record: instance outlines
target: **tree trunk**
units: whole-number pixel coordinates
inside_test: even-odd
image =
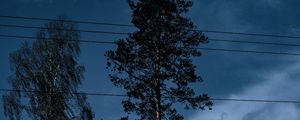
[[[161,109],[160,96],[161,98],[160,93],[160,86],[157,86],[161,84],[157,84],[156,89],[156,120],[161,120]]]
[[[155,69],[156,85],[155,89],[156,103],[156,120],[161,120],[161,105],[160,101],[161,99],[160,88],[161,86],[160,81],[161,83],[160,78],[160,63],[159,50],[157,45],[156,50],[156,58]]]

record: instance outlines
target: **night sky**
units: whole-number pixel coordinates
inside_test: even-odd
[[[202,50],[202,56],[193,59],[197,67],[197,73],[203,77],[204,83],[194,85],[198,92],[205,93],[214,98],[266,99],[271,100],[300,100],[300,56],[276,55],[269,54],[243,53],[219,51],[208,51]],[[300,36],[300,0],[194,0],[194,5],[186,16],[189,16],[197,27],[202,30],[210,30],[255,33],[296,36]],[[0,15],[22,16],[48,18],[55,18],[59,15],[65,15],[74,20],[130,24],[131,18],[131,12],[127,4],[126,0],[0,0]],[[237,102],[229,101],[216,101],[213,110],[193,110],[185,111],[182,106],[176,106],[187,120],[296,120],[300,120],[300,104],[275,103]],[[116,46],[111,44],[101,44],[81,43],[81,53],[79,62],[86,67],[85,78],[80,90],[87,92],[108,93],[124,94],[124,91],[113,86],[108,78],[109,70],[106,70],[106,59],[104,56],[105,51],[111,49],[115,49]],[[88,100],[95,114],[95,120],[103,119],[106,120],[118,120],[120,116],[125,115],[121,106],[122,97],[88,96]],[[10,88],[7,79],[11,73],[8,59],[9,53],[18,49],[20,45],[25,39],[0,37],[0,88]],[[263,51],[278,52],[300,53],[299,47],[234,43],[210,41],[209,43],[199,47],[230,49]],[[300,39],[281,38],[209,33],[205,33],[210,39],[222,39],[295,44],[300,44]],[[124,27],[78,24],[79,29],[120,32],[131,32],[135,30],[134,28]],[[111,41],[127,37],[123,35],[118,35],[87,33],[81,33],[81,38],[86,40]],[[0,34],[11,35],[34,36],[38,29],[27,29],[0,27]],[[42,26],[48,22],[29,20],[0,18],[0,24],[28,25],[29,26]],[[0,119],[5,120],[3,113],[2,100],[0,106]],[[0,92],[1,97],[5,92]]]

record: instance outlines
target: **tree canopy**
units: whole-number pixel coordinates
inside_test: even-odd
[[[78,58],[80,51],[80,46],[79,42],[80,34],[76,29],[76,25],[65,17],[59,17],[57,20],[51,21],[44,26],[44,28],[37,32],[36,40],[32,42],[24,42],[18,50],[10,54],[10,59],[9,59],[13,73],[9,79],[9,83],[11,83],[12,91],[7,95],[3,95],[4,112],[7,117],[12,120],[18,120],[22,118],[24,112],[27,113],[28,117],[34,120],[75,120],[73,119],[82,120],[89,120],[93,119],[93,113],[89,105],[86,101],[86,97],[84,93],[79,93],[78,88],[83,79],[84,67],[78,63]]]
[[[182,103],[187,108],[200,109],[211,108],[212,104],[207,94],[196,94],[195,90],[191,85],[192,83],[203,82],[202,78],[195,71],[196,66],[192,63],[192,58],[200,56],[201,52],[196,48],[199,44],[208,42],[208,38],[203,35],[201,31],[196,30],[196,27],[191,20],[184,15],[192,5],[192,0],[140,0],[136,2],[129,0],[127,1],[132,11],[132,23],[138,29],[125,39],[121,39],[116,42],[117,46],[117,50],[110,50],[105,54],[108,60],[107,65],[113,73],[110,76],[111,81],[117,86],[125,89],[128,99],[122,101],[124,111],[130,113],[136,113],[140,119],[160,120],[161,119],[181,119],[185,118],[181,114],[177,113],[177,110],[172,106],[176,103]]]

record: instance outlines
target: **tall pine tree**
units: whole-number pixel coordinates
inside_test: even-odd
[[[195,27],[189,18],[185,17],[184,15],[192,5],[191,0],[140,0],[136,2],[128,0],[129,6],[133,12],[132,17],[132,23],[138,30],[131,34],[125,39],[117,40],[117,49],[107,51],[106,55],[108,59],[107,66],[116,73],[110,74],[111,81],[117,86],[125,89],[129,98],[122,102],[124,110],[129,113],[135,112],[142,119],[157,120],[161,120],[162,118],[175,120],[183,119],[183,116],[177,113],[176,109],[172,107],[173,104],[178,103],[184,104],[187,109],[191,108],[196,109],[198,108],[203,109],[212,107],[212,103],[206,94],[197,95],[191,85],[191,83],[203,82],[200,76],[196,75],[195,70],[196,66],[192,62],[191,58],[199,56],[202,54],[195,48],[201,43],[208,43],[207,38],[199,31],[195,30]]]
[[[81,83],[83,78],[84,67],[78,64],[78,56],[80,52],[80,47],[79,42],[80,34],[76,29],[75,24],[63,17],[59,17],[57,21],[52,21],[45,25],[45,29],[41,29],[37,34],[37,39],[30,45],[27,41],[22,45],[20,49],[10,54],[10,62],[13,73],[9,80],[12,87],[10,94],[3,96],[4,114],[11,120],[19,120],[24,117],[22,113],[27,113],[28,117],[34,120],[89,120],[93,119],[93,113],[86,100],[86,96],[83,94],[78,94],[78,87]]]

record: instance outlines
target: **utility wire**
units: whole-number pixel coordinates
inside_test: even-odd
[[[226,34],[241,35],[255,36],[272,37],[287,38],[300,39],[300,36],[295,36],[281,35],[269,34],[255,33],[237,32],[226,31],[208,30],[204,30],[198,29],[200,30],[196,30],[196,31],[212,33]],[[87,24],[104,25],[112,26],[129,27],[134,27],[134,25],[126,24],[111,23],[103,22],[84,21],[74,20],[69,20],[70,22],[79,23]],[[35,20],[52,21],[58,21],[60,20],[47,18],[33,17],[18,16],[0,15],[0,18],[5,18],[20,19]],[[67,19],[66,21],[68,21]]]
[[[253,44],[268,45],[274,45],[283,46],[296,47],[300,47],[300,44],[294,44],[284,43],[280,43],[264,42],[251,41],[247,41],[243,40],[244,41],[237,40],[225,39],[221,39],[209,38],[208,41],[224,42],[239,43]]]
[[[75,92],[72,94],[83,94],[91,96],[112,96],[110,97],[114,96],[123,97],[127,97],[127,95],[118,94],[110,93],[94,93],[88,92],[90,93],[80,92]],[[18,90],[8,89],[0,88],[0,91],[5,92],[16,92],[31,93],[41,93],[50,94],[50,92],[41,91],[35,90],[25,91],[27,90]],[[67,92],[53,92],[56,93],[69,93]]]
[[[198,47],[195,49],[198,49],[210,51],[219,51],[228,52],[232,52],[247,53],[253,53],[262,54],[266,54],[281,55],[296,56],[300,56],[300,53],[296,53],[280,52],[275,52],[263,51],[247,50],[243,50],[231,49],[215,48],[210,48]]]
[[[196,49],[198,49],[210,51],[217,51],[230,52],[247,53],[265,54],[279,55],[296,56],[300,56],[300,53],[281,52],[274,52],[264,51],[248,50],[243,50],[231,49],[215,48],[196,47]],[[106,44],[116,44],[115,42],[105,41],[100,41],[84,40],[67,40],[70,41],[77,41],[85,43],[89,43]],[[0,34],[0,37],[17,38],[32,39],[36,39],[36,37],[22,36],[10,35],[6,35]]]
[[[85,30],[77,30],[61,29],[57,29],[59,30],[74,31],[85,32],[89,33],[93,33],[108,34],[113,34],[124,35],[128,35],[131,33],[119,32],[115,32],[101,31]],[[38,29],[47,29],[49,28],[43,27],[30,26],[20,25],[12,25],[0,24],[1,27],[8,27],[23,28]]]
[[[104,44],[116,44],[114,42],[108,41],[100,41],[86,40],[80,39],[82,40],[67,40],[70,41],[78,41],[84,43],[89,43]],[[26,36],[12,35],[8,35],[0,34],[0,37],[13,38],[17,38],[32,39],[37,39],[37,37]]]
[[[251,102],[266,103],[289,103],[296,104],[300,104],[300,101],[294,100],[275,100],[259,99],[245,99],[229,98],[224,98],[226,99],[220,98],[211,98],[211,100],[216,101],[226,101],[241,102]]]
[[[208,39],[209,41],[222,42],[239,43],[253,44],[270,45],[287,46],[296,47],[300,47],[300,44],[296,44],[280,43],[264,42],[248,41],[234,40],[226,39],[222,39],[210,38]],[[123,32],[116,32],[104,31],[88,30],[77,29],[76,31],[90,33],[107,34],[113,34],[124,35],[128,35],[131,33]],[[1,27],[8,27],[21,28],[38,29],[48,29],[45,27],[28,26],[20,25],[14,25],[0,24]],[[75,30],[64,29],[58,29],[60,30],[73,31]]]
[[[247,99],[229,98],[210,98],[210,100],[215,101],[223,101],[240,102],[249,102],[266,103],[287,103],[296,104],[300,104],[300,101],[296,100],[281,100],[259,99]],[[108,93],[102,93],[80,92],[76,92],[72,94],[84,94],[90,96],[97,96],[114,97],[128,97],[128,96],[124,94]],[[34,93],[38,92],[47,94],[51,94],[49,92],[33,90],[31,91],[19,90],[7,89],[1,88],[0,91],[5,92],[17,92],[30,93]],[[55,92],[58,93],[67,93],[65,92]],[[150,97],[152,96],[147,96]],[[166,98],[168,97],[163,97]]]
[[[300,39],[300,36],[296,36],[280,35],[270,34],[254,33],[238,32],[224,31],[208,30],[196,30],[198,31],[212,33],[226,34],[241,35],[255,36],[270,37],[286,38],[299,39]]]
[[[64,20],[67,22],[71,22],[85,24],[90,24],[101,25],[116,26],[131,27],[135,27],[132,25],[123,24],[107,23],[98,22],[88,21],[72,20]],[[50,21],[60,21],[56,19],[46,18],[30,17],[20,16],[14,16],[4,15],[0,15],[0,18],[5,18],[20,19],[35,20]]]

